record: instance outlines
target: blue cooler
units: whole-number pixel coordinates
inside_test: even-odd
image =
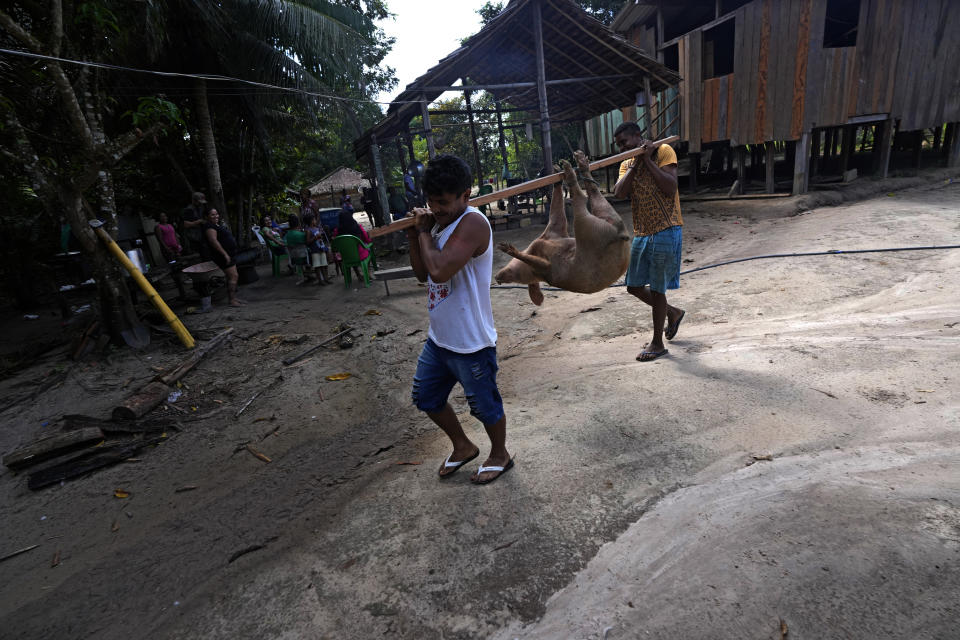
[[[339,217],[341,210],[340,208],[328,208],[324,209],[320,209],[318,212],[320,222],[331,229],[337,228],[339,225]]]

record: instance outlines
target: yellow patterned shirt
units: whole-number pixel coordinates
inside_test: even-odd
[[[631,201],[634,232],[636,236],[649,236],[674,226],[683,226],[678,191],[668,197],[658,186],[652,175],[645,165],[641,164],[635,175],[635,180],[631,190]],[[658,149],[656,161],[659,167],[677,163],[676,153],[669,145],[663,144]],[[625,175],[637,158],[632,158],[620,163],[619,179]]]

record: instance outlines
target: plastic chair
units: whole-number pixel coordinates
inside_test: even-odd
[[[486,184],[481,185],[478,192],[478,196],[486,195],[494,192],[494,186],[488,183],[484,183]],[[489,216],[488,207],[489,205],[485,204],[478,207],[481,212],[486,216]]]
[[[351,267],[361,267],[366,288],[370,286],[369,265],[373,256],[373,246],[364,242],[356,236],[344,234],[336,236],[332,241],[333,250],[341,255],[345,285],[348,290],[351,286]],[[367,257],[361,260],[358,253],[361,246],[370,252]]]
[[[272,276],[281,276],[281,267],[288,254],[285,246],[280,244],[268,237],[264,236],[264,238],[266,245],[269,249],[272,257]]]

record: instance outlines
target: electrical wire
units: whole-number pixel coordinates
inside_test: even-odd
[[[10,49],[0,48],[0,53],[36,59],[47,60],[89,67],[162,76],[198,79],[213,81],[233,82],[282,92],[295,93],[312,97],[356,103],[385,104],[419,104],[419,101],[380,101],[368,99],[352,98],[307,90],[293,87],[285,87],[232,77],[212,74],[199,74],[162,71],[134,68],[110,64],[76,60]]]
[[[696,272],[731,264],[763,259],[834,255],[846,255],[872,253],[915,251],[960,249],[960,244],[953,245],[940,245],[913,247],[901,247],[874,249],[848,250],[833,250],[813,252],[803,252],[772,254],[761,255],[729,260],[682,271],[678,275],[687,275]],[[491,289],[527,289],[527,285],[491,285]],[[560,291],[564,289],[556,287],[542,287],[541,290],[552,291]],[[606,288],[625,287],[626,283],[615,283]]]

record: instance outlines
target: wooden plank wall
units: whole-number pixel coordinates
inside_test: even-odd
[[[862,89],[858,94],[853,115],[891,113],[894,90],[895,75],[900,53],[899,41],[901,37],[903,16],[903,4],[901,0],[870,0],[861,2],[861,13],[858,28],[857,53],[855,67],[855,78]]]
[[[960,3],[956,0],[862,0],[856,47],[823,49],[827,0],[754,0],[735,11],[734,73],[724,78],[702,79],[702,29],[693,30],[678,40],[681,104],[681,138],[689,142],[689,152],[700,152],[702,143],[730,140],[731,145],[757,144],[772,140],[795,140],[814,127],[842,126],[853,116],[888,113],[901,120],[901,131],[925,128],[949,121],[960,121]]]
[[[907,131],[934,126],[945,121],[955,121],[960,119],[957,94],[958,86],[957,62],[960,55],[960,39],[957,32],[960,27],[960,8],[954,0],[918,0],[903,10],[899,57],[896,66],[891,114],[901,119],[900,130]]]
[[[719,77],[707,79],[703,83],[701,118],[701,136],[704,143],[726,140],[730,138],[730,132],[732,109],[732,102],[734,94],[734,73]]]

